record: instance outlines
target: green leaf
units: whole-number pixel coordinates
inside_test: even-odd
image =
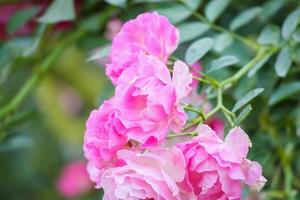
[[[75,15],[74,6],[73,0],[54,0],[48,8],[43,16],[42,16],[37,20],[41,23],[45,23],[50,24],[56,23],[62,21],[71,21],[75,19]]]
[[[214,22],[222,13],[227,7],[229,5],[230,1],[231,0],[211,0],[207,5],[205,8],[205,15],[208,19],[209,21]]]
[[[275,69],[277,76],[281,77],[285,77],[287,74],[290,68],[292,63],[292,59],[291,50],[287,47],[286,47],[282,49],[278,55],[275,64]]]
[[[292,34],[295,30],[296,29],[299,22],[300,16],[300,8],[297,9],[288,15],[283,24],[282,29],[282,34],[285,40],[289,39]]]
[[[264,91],[264,88],[258,88],[254,89],[248,92],[244,97],[237,101],[232,110],[232,112],[235,112],[251,101],[253,99]]]
[[[299,28],[294,32],[293,37],[293,39],[297,42],[299,43],[300,41],[300,28]]]
[[[48,25],[42,24],[41,24],[37,31],[37,35],[33,41],[32,45],[23,52],[23,57],[28,57],[34,54],[37,50],[43,35],[46,29],[46,26]]]
[[[214,50],[219,53],[223,51],[225,49],[232,44],[233,40],[232,36],[231,35],[226,33],[221,33],[223,34],[219,34],[215,39],[214,44]]]
[[[109,53],[111,49],[111,45],[107,45],[107,46],[102,47],[95,53],[89,58],[88,59],[87,61],[97,60],[102,58],[108,56]]]
[[[248,73],[248,77],[251,77],[265,65],[270,58],[272,56],[270,55],[261,60],[257,63],[250,69]]]
[[[162,2],[171,1],[173,0],[134,0],[133,3],[157,3]]]
[[[15,13],[11,16],[8,22],[7,27],[7,33],[10,35],[16,32],[17,30],[23,26],[30,20],[38,13],[39,9],[38,7],[29,7],[31,8],[26,8]]]
[[[202,38],[192,43],[188,48],[185,55],[185,61],[190,65],[194,64],[194,63],[200,59],[212,48],[213,44],[213,39],[206,37],[207,38]]]
[[[261,44],[266,45],[271,45],[271,44],[275,45],[279,43],[280,37],[280,31],[279,27],[278,27],[274,25],[268,25],[268,26],[264,28],[262,32],[260,34],[257,41]]]
[[[237,125],[241,123],[250,113],[252,110],[252,106],[249,104],[244,108],[243,109],[240,113],[236,119],[235,124]]]
[[[160,3],[158,7],[155,10],[161,14],[162,15],[166,16],[172,22],[170,23],[176,24],[182,21],[191,15],[200,5],[202,1],[203,0],[186,0],[184,1],[186,5],[178,4],[180,3],[172,2]],[[188,6],[189,8],[186,7]]]
[[[287,98],[292,96],[300,92],[300,81],[294,81],[296,82],[291,82],[280,85],[280,87],[276,90],[274,91],[269,100],[269,105],[274,105],[286,99]]]
[[[271,0],[267,1],[267,2],[263,4],[262,9],[263,10],[260,15],[260,17],[264,22],[268,20],[271,17],[277,13],[278,13],[278,12],[286,3],[286,1],[280,0]]]
[[[182,24],[178,27],[180,32],[180,43],[183,43],[194,39],[205,33],[205,32],[209,30],[209,25],[204,23],[198,22],[188,22],[190,23],[186,23]]]
[[[226,55],[222,57],[214,60],[212,61],[212,65],[209,69],[207,73],[209,73],[220,69],[223,68],[237,64],[239,61],[239,60],[236,56],[230,55]]]
[[[123,8],[127,5],[126,4],[127,0],[105,0],[106,2],[112,5],[117,6]]]
[[[259,7],[255,7],[248,9],[237,16],[234,19],[230,24],[230,29],[232,30],[236,30],[241,27],[245,25],[251,21],[255,18],[260,14],[262,9]]]
[[[19,135],[13,135],[8,138],[7,138],[1,143],[0,144],[0,152],[5,151],[10,151],[20,149],[29,148],[33,146],[33,143],[32,138],[26,135],[22,135],[18,134]]]

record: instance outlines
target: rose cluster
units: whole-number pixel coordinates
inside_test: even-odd
[[[262,174],[261,166],[256,162],[246,159],[251,143],[246,133],[241,128],[234,128],[223,141],[208,125],[201,125],[196,128],[197,136],[188,141],[181,141],[172,145],[168,144],[167,137],[169,133],[180,133],[187,120],[187,115],[184,111],[182,103],[188,98],[193,86],[193,76],[185,62],[177,61],[171,67],[168,62],[170,56],[177,47],[179,40],[179,32],[165,17],[154,12],[141,14],[135,19],[124,24],[120,31],[113,39],[111,52],[109,57],[110,61],[106,68],[106,73],[116,88],[114,96],[102,104],[99,109],[92,111],[87,121],[83,147],[85,156],[88,161],[87,169],[91,179],[96,183],[96,188],[104,188],[105,200],[160,200],[233,199],[241,199],[242,188],[244,184],[260,189],[266,181]]]

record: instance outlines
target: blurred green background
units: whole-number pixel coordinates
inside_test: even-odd
[[[186,0],[193,10],[186,10],[178,1],[162,0],[75,0],[58,1],[39,0],[0,0],[0,166],[0,199],[10,200],[67,199],[57,191],[57,183],[65,165],[75,160],[83,160],[82,146],[85,123],[90,111],[98,107],[102,101],[113,95],[113,87],[105,75],[104,68],[105,59],[87,61],[95,52],[103,55],[114,34],[119,30],[121,23],[135,17],[138,13],[155,10],[168,16],[173,23],[180,27],[187,22],[193,22],[197,20],[192,16],[193,12],[203,14],[208,0]],[[249,157],[261,163],[268,181],[261,196],[254,195],[251,199],[299,199],[300,181],[300,82],[300,51],[299,42],[291,44],[293,48],[293,64],[287,76],[283,78],[277,77],[273,67],[276,57],[272,57],[264,63],[264,67],[252,77],[245,76],[235,86],[224,94],[224,102],[230,107],[251,89],[258,87],[266,88],[264,94],[251,102],[253,110],[247,118],[240,124],[250,136],[253,144]],[[236,32],[254,42],[263,28],[270,24],[280,27],[287,16],[300,5],[299,0],[232,0],[217,22],[221,27],[227,27],[234,16],[247,9],[258,6],[261,10],[258,15]],[[223,39],[217,48],[202,60],[204,70],[208,69],[212,60],[223,55],[232,54],[239,58],[240,63],[231,68],[225,68],[211,74],[219,80],[229,77],[251,59],[256,54],[253,50],[236,39],[228,43]],[[191,28],[188,41],[181,44],[175,54],[177,58],[183,59],[185,50],[195,38],[204,35],[220,39],[219,31],[211,30],[200,32]],[[270,97],[282,84],[297,83],[291,94],[287,94],[275,105],[268,105]],[[70,199],[100,199],[101,191],[90,188],[90,191]],[[204,92],[209,93],[209,88],[199,88]],[[216,103],[212,97],[212,104]]]

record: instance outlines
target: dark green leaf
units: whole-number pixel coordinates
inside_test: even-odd
[[[295,30],[296,29],[299,22],[300,16],[300,8],[297,9],[288,15],[283,24],[282,29],[282,34],[283,36],[286,40],[289,39],[289,38]]]
[[[200,59],[212,48],[213,44],[213,39],[206,37],[207,38],[202,38],[192,43],[188,48],[185,54],[185,61],[190,65],[194,64],[194,63]]]
[[[264,88],[257,88],[255,89],[254,89],[250,91],[243,97],[239,100],[237,101],[232,110],[232,112],[235,112],[251,101],[253,99],[264,91]]]
[[[222,57],[214,60],[212,61],[212,65],[208,71],[207,73],[209,73],[220,69],[223,68],[237,64],[239,61],[239,60],[236,56],[230,55],[226,55]]]
[[[39,9],[38,7],[29,7],[31,8],[26,8],[15,13],[11,16],[7,25],[7,31],[9,35],[13,34],[14,33],[20,28],[24,25],[30,20],[38,13]]]
[[[191,23],[186,23],[181,25],[178,27],[180,32],[180,43],[182,43],[195,39],[195,38],[200,36],[206,32],[208,29],[209,31],[209,27],[207,24],[199,22],[189,22]]]
[[[271,45],[271,44],[275,45],[279,43],[280,35],[280,31],[279,27],[278,27],[274,25],[268,25],[268,26],[264,28],[262,32],[260,34],[258,38],[258,42],[261,44],[266,45]]]
[[[124,8],[126,5],[127,0],[105,0],[106,2],[112,5]]]
[[[260,16],[264,22],[265,21],[267,20],[274,15],[285,5],[286,1],[280,0],[271,0],[267,1],[264,5],[263,3],[262,10],[263,10],[260,15]]]
[[[214,44],[214,50],[217,52],[221,52],[229,46],[230,46],[233,41],[233,39],[231,35],[226,33],[221,33],[223,34],[219,34],[215,39]]]
[[[205,14],[209,21],[215,21],[222,13],[227,7],[229,5],[230,1],[231,0],[211,0],[207,5],[205,8]]]
[[[250,113],[252,110],[252,106],[249,104],[244,108],[243,109],[240,113],[236,119],[235,124],[237,125],[241,123]]]
[[[287,47],[286,47],[282,49],[278,55],[275,64],[275,68],[276,74],[280,77],[285,77],[287,74],[291,66],[292,62],[291,50]]]
[[[42,23],[52,24],[55,23],[62,21],[71,21],[75,19],[75,13],[73,0],[54,0],[48,8],[43,16],[40,17],[38,21]]]
[[[230,29],[232,30],[236,30],[241,27],[245,25],[251,21],[258,16],[259,13],[260,15],[261,9],[260,7],[255,7],[248,9],[237,16],[234,19],[230,24]]]
[[[294,81],[296,82],[291,82],[280,85],[280,87],[276,90],[275,91],[271,96],[269,100],[269,105],[274,105],[291,96],[296,94],[300,92],[300,81]]]

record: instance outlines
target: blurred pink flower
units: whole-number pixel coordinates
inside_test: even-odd
[[[60,105],[64,112],[65,112],[73,116],[75,116],[79,114],[82,110],[84,102],[83,101],[79,94],[74,88],[70,87],[65,87],[61,92],[61,93],[59,96],[59,101]]]
[[[185,168],[186,164],[183,156],[180,150],[175,147],[168,149],[155,149],[143,152],[144,153],[138,153],[126,150],[122,150],[118,152],[118,157],[126,162],[124,166],[108,169],[103,175],[101,184],[105,192],[104,200],[155,200],[192,200],[196,199],[190,186],[184,183],[186,174]]]
[[[167,67],[161,60],[153,56],[140,54],[136,63],[122,73],[117,83],[115,99],[116,99],[115,106],[120,112],[120,118],[124,125],[128,130],[127,134],[128,138],[139,142],[146,146],[157,144],[164,140],[167,134],[170,129],[176,132],[180,131],[185,122],[187,117],[182,108],[179,104],[179,100],[185,97],[189,93],[191,88],[189,86],[192,80],[191,74],[188,72],[188,68],[182,61],[177,61],[174,65],[173,79],[172,79]]]
[[[114,19],[109,20],[106,26],[106,30],[105,34],[106,38],[111,39],[111,41],[120,30],[122,26],[122,21],[119,19],[116,18]]]
[[[86,129],[84,137],[84,143],[83,148],[85,157],[88,161],[88,170],[90,177],[92,181],[96,182],[96,187],[99,187],[99,183],[101,179],[101,175],[106,168],[118,165],[118,161],[116,157],[116,152],[122,148],[127,144],[126,129],[118,117],[118,113],[113,109],[112,104],[113,99],[104,102],[101,107],[97,110],[92,111],[86,123]]]
[[[197,129],[199,135],[188,142],[180,143],[177,145],[182,151],[188,164],[187,168],[188,174],[188,179],[193,188],[195,193],[199,199],[241,199],[242,187],[242,182],[258,189],[262,188],[266,180],[262,175],[262,169],[258,162],[247,160],[246,157],[251,143],[248,137],[241,128],[235,128],[231,130],[224,141],[220,139],[214,131],[208,125],[200,125]]]
[[[111,78],[112,82],[115,84],[118,78],[124,70],[132,65],[137,62],[138,56],[141,52],[150,55],[155,56],[165,63],[167,62],[168,58],[177,47],[179,39],[179,32],[176,27],[172,25],[166,17],[162,16],[155,12],[150,13],[145,13],[141,14],[135,19],[129,21],[124,24],[118,34],[113,38],[112,47],[110,55],[110,64],[107,64],[106,71],[107,76]]]
[[[4,5],[0,5],[0,41],[10,39],[11,37],[18,36],[27,35],[33,33],[35,29],[37,26],[37,20],[36,22],[37,17],[42,15],[46,10],[50,4],[52,2],[49,0],[33,0],[29,1],[22,1],[14,3],[8,3]],[[33,7],[37,7],[38,11],[36,15],[26,23],[19,28],[16,32],[11,35],[7,35],[7,26],[10,19],[13,15],[19,11],[24,10],[22,9],[35,8]],[[66,30],[72,28],[74,24],[73,22],[64,21],[62,22],[56,23],[54,27],[55,30],[61,30],[59,31]],[[79,13],[81,6],[81,4],[82,0],[75,0],[75,7],[76,13]]]
[[[58,190],[64,197],[69,198],[75,197],[87,193],[92,187],[92,183],[89,179],[88,172],[87,174],[86,167],[86,163],[80,160],[76,160],[69,163],[65,166],[64,167],[60,177],[59,178],[57,184],[57,188]]]

